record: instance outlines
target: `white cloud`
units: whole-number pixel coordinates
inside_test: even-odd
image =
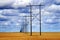
[[[45,1],[42,0],[32,0],[31,4],[37,5],[36,4],[38,5],[43,2]]]
[[[6,6],[9,5],[7,6],[12,6],[13,8],[24,7],[30,3],[32,1],[30,0],[0,0],[0,7]]]
[[[19,13],[19,10],[15,9],[17,10],[13,9],[3,9],[5,10],[1,10],[5,13]]]
[[[2,13],[1,14],[5,16],[18,16],[19,12],[19,10],[11,9],[5,9],[0,11],[2,11]]]
[[[54,2],[55,4],[60,5],[60,0],[54,0]]]
[[[60,5],[58,5],[52,4],[52,5],[47,7],[43,9],[42,10],[42,19],[43,23],[51,24],[55,24],[60,22],[58,21],[59,19],[59,14],[60,12],[58,14],[58,10],[59,12],[60,10]]]
[[[41,13],[42,16],[51,15],[52,13],[47,11],[43,9],[42,8]]]
[[[47,5],[53,4],[49,2],[52,2],[52,0],[0,0],[0,7],[3,6],[4,6],[8,5],[14,7],[12,8],[24,7],[27,5],[29,5],[29,3],[34,4],[38,4],[36,5],[40,4]]]
[[[12,7],[16,8],[21,7],[25,7],[26,5],[30,5],[28,4],[32,1],[30,0],[15,0],[12,6]]]
[[[32,12],[34,14],[38,14],[40,10],[38,9],[33,9]]]
[[[13,0],[0,0],[0,7],[7,5],[9,5],[13,3],[15,1]]]
[[[45,10],[51,12],[57,12],[57,14],[60,10],[60,5],[58,5],[52,4],[52,5],[46,8]]]
[[[9,25],[9,22],[5,22],[4,25]]]
[[[21,24],[20,23],[16,23],[17,26]]]
[[[53,0],[32,0],[31,4],[36,5],[40,5],[38,4],[45,5],[51,5],[53,2]]]
[[[59,23],[58,19],[50,18],[48,18],[43,22],[49,24],[54,24]]]
[[[52,23],[54,21],[51,19],[47,19],[46,22],[48,23]]]
[[[30,14],[22,13],[21,12],[18,16],[22,17],[25,16],[30,16]]]

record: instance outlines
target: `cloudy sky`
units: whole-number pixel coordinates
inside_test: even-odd
[[[30,32],[30,20],[29,22],[30,18],[28,17],[25,19],[26,18],[22,16],[31,16],[28,14],[30,14],[30,10],[29,7],[26,7],[30,5],[30,4],[33,5],[41,5],[39,4],[43,5],[41,9],[41,26],[42,30],[40,31],[45,32],[60,32],[60,0],[0,0],[0,32],[16,32],[25,31],[23,29],[24,29],[23,27],[25,27],[25,30],[26,31],[29,32]],[[32,17],[33,15],[32,20],[32,31],[35,32],[39,32],[39,25],[40,27],[39,22],[39,18],[40,20],[39,13],[39,6],[33,6],[32,9]]]

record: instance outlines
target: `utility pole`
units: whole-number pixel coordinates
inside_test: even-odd
[[[30,5],[30,34],[32,37],[32,5]]]
[[[41,3],[39,6],[39,15],[40,27],[40,37],[41,35]]]
[[[39,19],[40,31],[40,37],[41,35],[41,6],[44,6],[40,4],[41,5],[30,5],[30,27],[31,37],[32,35],[32,6],[39,6]]]

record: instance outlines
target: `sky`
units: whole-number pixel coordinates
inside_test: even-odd
[[[60,32],[60,0],[0,0],[0,32],[18,32],[22,31],[22,32],[26,31],[24,32],[30,32],[30,17],[26,17],[26,20],[24,16],[30,16],[30,9],[28,8],[31,8],[27,6],[32,5],[41,5],[39,4],[43,5],[41,8],[41,31],[44,32]],[[39,16],[39,6],[33,6],[32,9],[32,17],[33,15],[32,20],[32,31],[35,32],[39,32],[40,28],[38,27],[40,27],[39,22],[40,17]],[[25,26],[25,31],[24,29]]]

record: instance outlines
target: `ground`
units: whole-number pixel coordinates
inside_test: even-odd
[[[0,33],[0,40],[60,40],[60,33],[58,32],[52,32],[48,33],[48,32],[43,33],[43,31],[40,37],[39,33],[33,33],[33,37],[32,35],[31,37],[29,33]]]

